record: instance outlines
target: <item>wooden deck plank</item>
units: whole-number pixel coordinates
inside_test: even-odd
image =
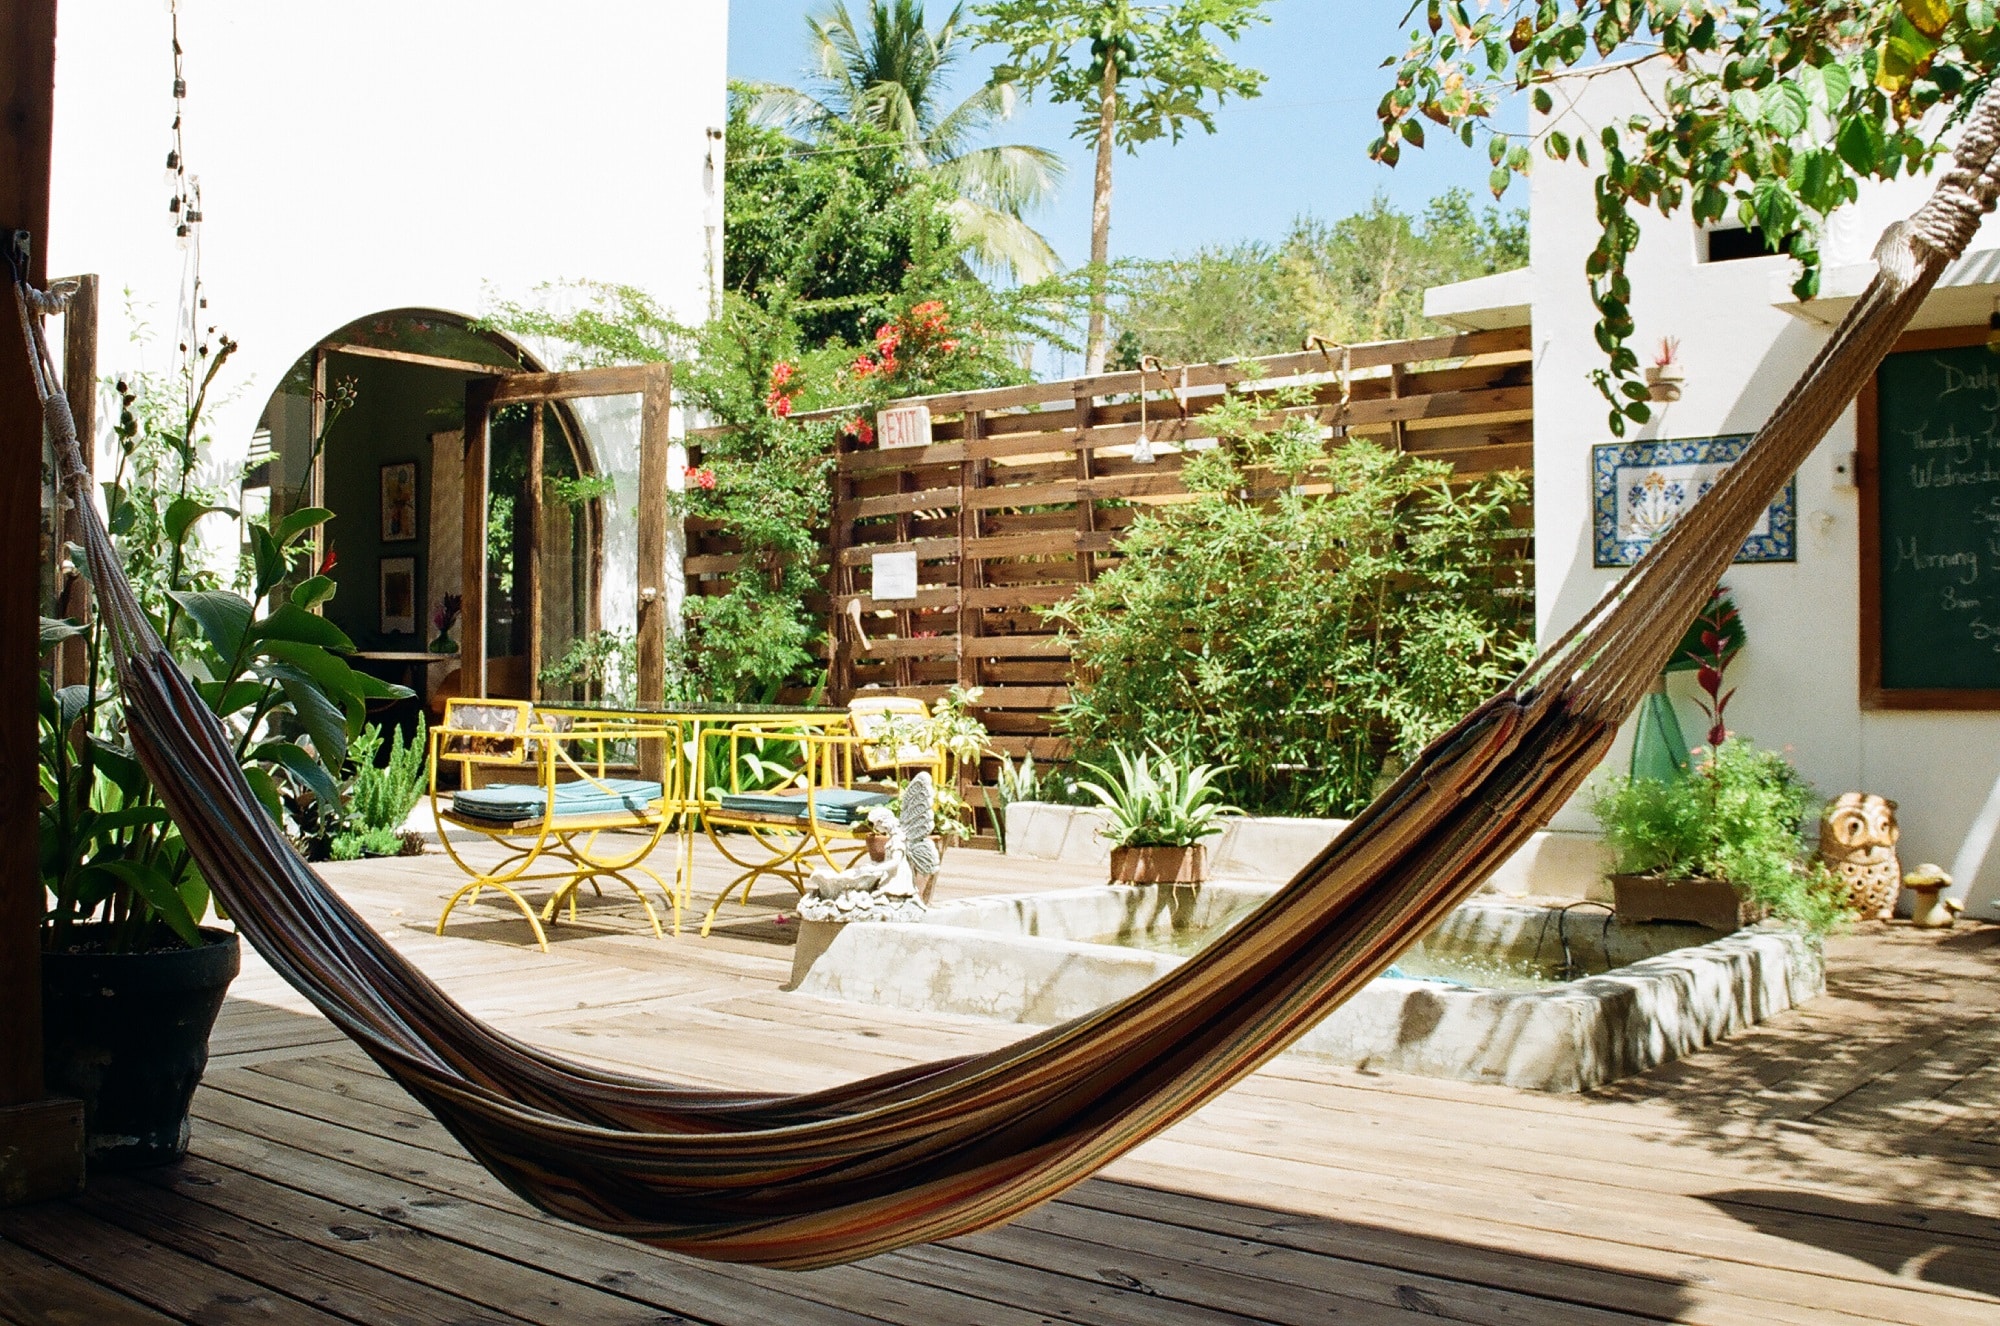
[[[70,1202],[0,1212],[0,1235],[120,1295],[138,1301],[174,1319],[214,1326],[330,1326],[343,1320],[306,1300],[272,1291],[223,1267],[189,1256],[136,1233],[92,1217]],[[309,1299],[314,1288],[300,1286]]]
[[[106,1288],[67,1267],[0,1238],[0,1320],[16,1326],[169,1326],[175,1319]]]
[[[0,1316],[41,1321],[40,1304],[88,1303],[96,1320],[522,1322],[992,1323],[996,1326],[1213,1326],[1225,1322],[1406,1322],[1426,1315],[1495,1325],[1603,1326],[1626,1321],[1941,1326],[2000,1321],[2000,999],[2000,927],[1961,927],[1946,938],[1877,925],[1831,943],[1829,995],[1677,1063],[1586,1096],[1554,1096],[1281,1059],[1071,1193],[997,1230],[825,1272],[792,1274],[695,1262],[539,1216],[473,1162],[450,1135],[252,955],[230,998],[197,1110],[193,1158],[179,1169],[98,1184],[81,1202],[41,1209],[0,1252]],[[630,902],[588,900],[579,925],[557,927],[553,954],[534,952],[517,917],[474,907],[440,939],[430,926],[461,875],[440,857],[329,869],[339,891],[445,990],[500,1028],[560,1054],[704,1086],[818,1088],[878,1069],[1006,1044],[1031,1028],[784,995],[791,891],[774,885],[724,905],[724,934],[654,941]],[[948,897],[1094,883],[1102,872],[957,850],[948,857]],[[733,873],[703,844],[695,862],[698,907]]]

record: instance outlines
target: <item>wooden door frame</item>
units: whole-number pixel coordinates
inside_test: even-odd
[[[42,1200],[78,1191],[83,1183],[83,1122],[80,1102],[48,1098],[44,1078],[40,948],[46,899],[39,866],[38,693],[42,671],[37,623],[41,612],[42,468],[45,446],[42,409],[28,350],[10,308],[0,344],[0,588],[0,1206]],[[17,231],[26,241],[28,280],[45,288],[49,238],[56,23],[56,0],[0,0],[0,103],[10,112],[0,119],[0,242],[11,245]]]
[[[664,695],[669,605],[666,590],[666,509],[659,497],[666,492],[672,376],[669,363],[565,371],[506,374],[468,381],[466,388],[462,496],[464,504],[460,689],[467,697],[487,694],[486,583],[486,532],[490,479],[490,422],[493,409],[510,404],[542,405],[582,398],[630,395],[641,396],[637,557],[637,684],[640,697]],[[540,598],[535,569],[530,568],[530,599]],[[541,546],[541,531],[536,527],[529,532],[531,546]],[[530,504],[529,515],[539,525],[539,504]],[[529,684],[532,699],[539,685],[531,670]]]
[[[1858,533],[1859,707],[1865,711],[2000,711],[2000,689],[1885,688],[1882,683],[1881,626],[1880,432],[1878,371],[1867,378],[1857,398],[1855,476],[1858,495]],[[1985,344],[1990,332],[1986,326],[1962,326],[1908,331],[1891,347],[1890,354],[1958,348]]]

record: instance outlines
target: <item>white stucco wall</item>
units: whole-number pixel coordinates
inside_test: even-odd
[[[709,271],[719,269],[720,145],[711,164],[709,131],[725,124],[726,0],[581,0],[557,7],[529,0],[356,0],[312,5],[256,0],[181,0],[180,31],[187,85],[184,152],[203,189],[206,319],[240,342],[212,417],[216,472],[234,472],[274,383],[303,352],[350,320],[389,308],[420,307],[476,316],[492,293],[523,301],[542,283],[580,277],[642,286],[685,320],[698,320],[709,305]],[[168,9],[160,0],[64,4],[59,19],[50,272],[101,274],[106,318],[99,351],[104,369],[166,368],[183,255],[175,246],[163,171],[173,110]],[[630,579],[630,510],[638,503],[634,410],[578,410],[598,463],[621,480],[608,540],[607,591],[618,593]],[[150,349],[131,345],[120,292],[128,288],[158,337]]]
[[[1858,493],[1835,468],[1856,448],[1852,409],[1798,473],[1798,561],[1735,566],[1729,576],[1750,638],[1729,679],[1740,688],[1728,712],[1731,727],[1767,747],[1784,749],[1826,795],[1859,788],[1899,801],[1903,862],[1935,861],[1957,870],[1972,915],[2000,919],[2000,852],[1988,850],[2000,809],[2000,713],[1863,712],[1858,703]],[[1545,640],[1571,625],[1620,574],[1591,566],[1591,445],[1610,440],[1605,405],[1587,376],[1601,362],[1583,265],[1595,241],[1592,170],[1538,159],[1532,182],[1532,317],[1535,339],[1536,574],[1540,625]],[[1644,361],[1663,336],[1678,337],[1687,379],[1683,400],[1662,406],[1636,438],[1694,438],[1754,432],[1828,334],[1823,323],[1785,311],[1796,266],[1783,256],[1710,264],[1697,261],[1697,231],[1691,219],[1646,213],[1631,269],[1637,349]],[[1882,227],[1912,210],[1932,186],[1929,178],[1869,190],[1833,221],[1823,250],[1829,270],[1866,263]],[[1595,140],[1602,126],[1641,106],[1636,75],[1616,74],[1561,83],[1555,110],[1572,136]],[[1940,303],[1920,323],[1963,322],[1967,290],[1949,310]],[[1557,828],[1594,828],[1579,798],[1559,816]],[[1990,222],[1973,249],[2000,247],[2000,231]],[[1699,740],[1693,703],[1681,704],[1691,740]],[[1622,741],[1611,762],[1622,769],[1627,754]],[[1675,690],[1684,700],[1694,692],[1678,680]]]

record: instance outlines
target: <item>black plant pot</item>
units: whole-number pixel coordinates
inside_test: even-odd
[[[181,1160],[188,1147],[190,1102],[207,1062],[209,1036],[228,987],[240,968],[240,946],[235,933],[204,928],[204,946],[118,955],[89,951],[99,926],[83,926],[73,931],[79,951],[43,953],[45,1073],[50,1093],[78,1098],[84,1102],[87,1166],[93,1171],[128,1170]]]

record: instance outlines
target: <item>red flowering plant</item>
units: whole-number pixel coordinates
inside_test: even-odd
[[[991,385],[995,377],[992,359],[996,352],[978,325],[955,326],[946,303],[930,298],[913,304],[877,328],[871,345],[850,362],[843,375],[866,403],[862,411],[839,426],[843,436],[862,448],[875,445],[872,417],[875,409],[894,400],[938,392]]]
[[[1705,739],[1710,748],[1720,747],[1729,737],[1724,715],[1736,688],[1725,689],[1725,674],[1745,644],[1746,634],[1729,589],[1719,586],[1696,618],[1665,671],[1694,671],[1701,694],[1696,701],[1710,724]]]

